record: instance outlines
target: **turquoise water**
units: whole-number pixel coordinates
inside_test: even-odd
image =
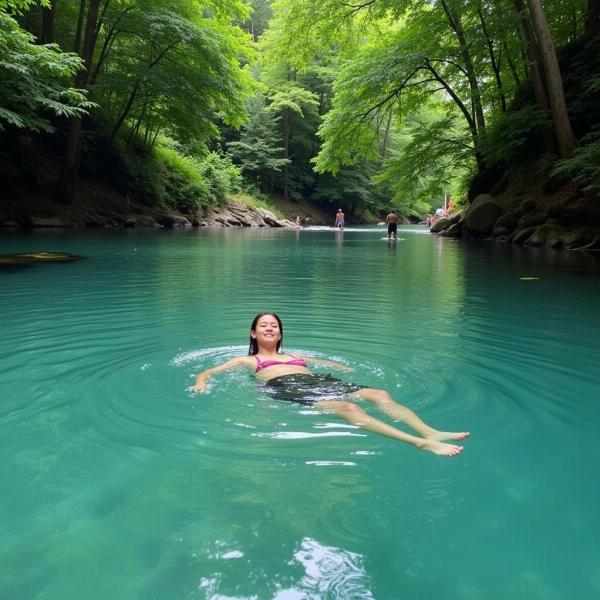
[[[0,270],[1,347],[0,352],[0,526],[0,598],[13,600],[128,599],[451,599],[592,599],[600,596],[600,483],[598,430],[600,426],[600,256],[479,244],[466,246],[407,226],[390,247],[380,229],[312,230],[221,230],[40,233],[0,237],[0,252],[65,251],[85,255],[79,262]],[[334,358],[356,368],[346,379],[387,389],[436,427],[472,431],[460,457],[444,459],[359,430],[303,407],[262,398],[248,374],[233,372],[214,378],[209,393],[195,396],[186,391],[196,372],[246,350],[249,324],[256,311],[277,310],[285,324],[284,348]]]

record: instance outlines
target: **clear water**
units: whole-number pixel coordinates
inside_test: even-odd
[[[84,261],[0,270],[0,457],[0,598],[13,600],[128,599],[469,599],[584,599],[600,597],[600,483],[598,431],[600,427],[600,257],[481,244],[469,246],[430,236],[418,228],[402,228],[398,242],[389,247],[380,228],[351,230],[214,230],[159,232],[40,233],[0,238],[0,251],[66,251],[85,255]],[[461,456],[445,459],[351,428],[324,414],[261,397],[247,373],[227,373],[213,380],[210,393],[195,397],[186,391],[196,372],[246,350],[248,327],[255,312],[276,310],[285,322],[285,348],[336,358],[356,368],[352,381],[387,389],[436,427],[472,431]]]

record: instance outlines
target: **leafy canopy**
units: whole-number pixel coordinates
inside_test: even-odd
[[[36,45],[34,36],[22,29],[13,17],[0,8],[0,129],[7,125],[19,128],[25,128],[33,131],[52,130],[52,126],[45,113],[49,112],[62,117],[80,116],[95,105],[87,100],[84,92],[68,85],[77,71],[83,67],[79,57],[72,53],[63,53],[56,44]],[[23,8],[25,3],[9,3]]]

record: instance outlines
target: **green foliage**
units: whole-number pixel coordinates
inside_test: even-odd
[[[574,154],[571,158],[562,160],[557,163],[551,173],[556,176],[568,176],[581,185],[585,191],[600,196],[600,131],[595,131],[584,137],[581,141],[581,146],[577,148]]]
[[[34,5],[39,4],[47,6],[50,0],[0,0],[0,10],[4,10],[9,13],[16,14],[21,14]]]
[[[281,132],[284,149],[284,156],[291,161],[290,166],[285,165],[280,190],[289,198],[299,200],[311,185],[314,179],[310,165],[310,160],[316,151],[315,134],[319,118],[318,112],[319,102],[315,93],[303,87],[300,82],[289,81],[279,83],[276,89],[271,92],[269,110],[281,117]]]
[[[350,18],[346,18],[353,10],[350,4],[333,0],[318,1],[310,0],[275,0],[272,4],[274,16],[269,28],[261,40],[261,53],[269,64],[284,63],[288,66],[303,70],[313,62],[314,58],[328,48],[335,48],[336,53],[342,57],[350,58],[356,50],[361,24]]]
[[[539,158],[544,117],[533,105],[517,15],[512,0],[451,0],[423,3],[395,0],[351,3],[335,0],[113,0],[103,3],[90,76],[90,97],[99,105],[93,116],[105,122],[104,146],[116,148],[126,190],[154,202],[186,209],[218,203],[242,189],[255,187],[258,194],[281,192],[291,199],[310,198],[325,206],[340,205],[350,214],[377,215],[391,207],[406,217],[428,211],[430,199],[459,190],[466,174],[487,165],[485,186],[513,162]],[[41,7],[58,7],[53,16],[56,39],[65,48],[73,47],[79,3],[20,0],[0,0],[0,125],[38,130],[50,129],[50,119],[80,115],[93,106],[80,91],[69,87],[82,63],[76,55],[62,52],[58,45],[39,45],[10,15],[17,15],[39,34]],[[600,90],[597,44],[580,42],[586,0],[556,0],[546,6],[554,40],[566,44],[565,87],[576,136],[583,136],[598,122]],[[572,176],[590,191],[598,191],[598,135],[589,135],[572,158],[557,165],[555,173]],[[95,133],[89,129],[83,139],[89,141]],[[208,149],[227,149],[227,156]]]
[[[394,206],[404,216],[415,216],[430,211],[431,199],[442,196],[447,192],[455,192],[459,187],[459,183],[464,176],[473,166],[472,148],[469,135],[455,116],[442,117],[437,111],[422,112],[410,120],[390,158],[385,161],[382,172],[375,179],[379,184],[388,184],[392,192]]]
[[[94,89],[115,127],[115,133],[125,121],[137,132],[142,133],[146,144],[150,147],[159,132],[164,132],[184,143],[208,139],[219,134],[214,121],[217,113],[223,122],[239,127],[244,117],[246,96],[252,87],[248,72],[240,66],[240,59],[250,57],[252,52],[245,34],[237,27],[231,26],[231,13],[246,17],[247,13],[242,2],[210,3],[202,18],[187,1],[167,2],[159,0],[145,0],[137,3],[128,2],[112,5],[104,18],[106,35],[104,42],[103,67],[98,73]]]
[[[270,101],[269,110],[277,114],[286,115],[294,114],[304,118],[306,112],[316,110],[318,106],[318,101],[314,93],[298,85],[290,83],[280,85],[278,89],[273,91],[270,95]]]
[[[283,219],[284,217],[283,213],[277,208],[271,199],[266,196],[261,191],[250,186],[250,187],[246,193],[233,194],[231,198],[244,204],[253,209],[265,209],[271,212],[279,219]]]
[[[342,168],[335,176],[329,173],[324,173],[319,177],[311,198],[323,206],[328,206],[332,209],[342,207],[356,215],[360,215],[371,209],[377,209],[374,200],[375,186],[372,180],[374,165],[364,162],[351,168]]]
[[[281,135],[278,129],[280,118],[267,108],[264,96],[260,95],[255,95],[248,104],[248,121],[241,129],[239,140],[227,144],[230,153],[234,159],[240,166],[240,170],[248,180],[257,182],[263,187],[272,186],[274,175],[279,172],[284,165],[289,164],[289,159],[283,158],[282,154],[284,150],[281,144]]]
[[[158,161],[162,179],[160,187],[162,192],[160,201],[165,204],[183,212],[193,210],[201,206],[208,206],[215,203],[209,183],[202,174],[199,161],[195,158],[182,155],[176,149],[158,144],[155,148],[156,157]]]
[[[508,164],[516,157],[523,158],[532,151],[539,152],[540,143],[543,127],[548,124],[546,117],[538,107],[533,105],[526,105],[519,109],[513,110],[498,116],[495,122],[488,128],[484,148],[484,155],[488,164]]]
[[[199,161],[199,172],[208,184],[211,203],[220,204],[224,202],[228,196],[240,192],[241,188],[242,178],[239,168],[234,165],[229,156],[214,152],[212,152]]]
[[[15,20],[4,11],[0,9],[0,131],[5,125],[37,131],[52,131],[52,126],[47,116],[47,112],[61,117],[80,116],[95,105],[87,100],[84,92],[69,86],[69,81],[82,66],[80,58],[75,54],[61,52],[57,45],[36,45],[33,36],[22,29]]]
[[[254,41],[257,41],[267,28],[269,19],[272,17],[271,0],[252,0],[252,13],[243,24],[244,30],[251,34]]]
[[[401,110],[410,111],[411,107],[422,105],[432,100],[431,87],[424,83],[422,91],[408,86],[409,81],[424,65],[424,55],[419,51],[415,51],[414,43],[410,40],[398,39],[395,34],[381,37],[380,44],[365,46],[357,57],[343,65],[335,82],[332,110],[326,114],[318,134],[324,141],[318,156],[314,161],[318,172],[330,171],[334,173],[342,166],[353,165],[357,160],[368,159],[373,160],[379,156],[382,135],[390,115],[397,118]]]
[[[183,212],[193,212],[200,207],[216,206],[232,195],[240,191],[241,177],[238,169],[233,165],[228,157],[213,152],[202,158],[183,154],[177,144],[167,138],[161,138],[152,151],[141,146],[127,149],[121,141],[113,150],[118,155],[112,159],[115,171],[112,175],[114,181],[124,193],[130,194],[138,200],[149,205],[164,205]]]

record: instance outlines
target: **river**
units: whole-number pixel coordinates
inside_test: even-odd
[[[381,228],[313,229],[209,229],[170,231],[37,232],[29,235],[1,234],[0,252],[65,251],[85,256],[78,262],[5,268],[0,271],[1,352],[0,357],[1,490],[0,598],[9,600],[132,599],[369,599],[590,599],[599,596],[600,462],[600,256],[438,238],[416,226],[400,228],[398,241],[389,245]],[[355,369],[343,378],[387,390],[439,429],[472,431],[459,457],[441,458],[355,428],[307,407],[273,400],[262,395],[248,374],[234,371],[213,378],[208,393],[195,395],[186,390],[197,372],[247,351],[249,322],[259,310],[276,311],[284,321],[284,349],[336,359]]]

